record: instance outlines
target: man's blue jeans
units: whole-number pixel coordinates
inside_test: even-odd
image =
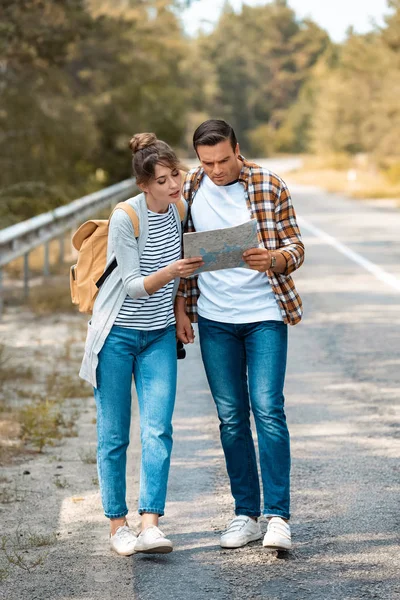
[[[111,331],[99,355],[97,374],[98,387],[94,391],[97,407],[98,454],[98,470],[103,506],[106,517],[111,518],[123,517],[129,512],[126,503],[126,452],[128,447],[131,416],[132,373],[135,381],[139,407],[142,451],[139,501],[139,513],[147,512],[163,515],[164,511],[172,445],[172,420],[176,391],[177,363],[175,325],[163,329],[144,331],[114,326]]]
[[[283,390],[287,355],[287,325],[279,321],[268,321],[246,324],[230,324],[213,321],[199,316],[199,331],[202,356],[208,381],[217,409],[220,422],[220,434],[233,496],[235,501],[235,513],[256,517],[260,515],[260,490],[255,450],[250,425],[250,404],[253,411],[257,432],[261,473],[264,497],[264,516],[280,516],[289,520],[290,514],[290,443],[284,408]]]

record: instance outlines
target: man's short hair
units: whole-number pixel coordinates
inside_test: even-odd
[[[196,152],[199,145],[214,146],[221,142],[229,139],[234,152],[237,145],[237,139],[233,129],[225,120],[211,119],[202,123],[195,131],[193,137],[193,145]]]

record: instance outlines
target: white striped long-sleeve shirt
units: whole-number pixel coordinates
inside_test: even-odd
[[[147,276],[181,258],[181,242],[171,205],[166,213],[155,213],[149,210],[148,215],[149,233],[146,245],[140,260],[140,268],[142,276]],[[175,322],[172,300],[172,296],[174,281],[172,281],[150,296],[133,299],[127,296],[113,325],[142,330],[153,330],[166,328]]]

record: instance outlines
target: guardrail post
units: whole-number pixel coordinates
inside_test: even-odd
[[[0,267],[0,321],[2,316],[4,303],[3,300],[4,289],[3,288],[3,271]]]
[[[29,255],[32,250],[56,239],[59,240],[60,248],[58,259],[60,263],[64,262],[67,249],[66,234],[71,229],[73,234],[78,225],[88,218],[94,216],[108,206],[113,206],[118,202],[130,197],[138,192],[135,180],[130,178],[121,182],[82,197],[68,204],[0,230],[0,270],[15,259],[23,257],[23,285],[21,294],[26,299],[29,295],[29,282],[30,276]],[[50,249],[48,245],[44,249],[44,259],[43,263],[44,275],[50,275],[51,260]],[[4,289],[2,303],[5,304]],[[77,254],[74,250],[73,255]]]
[[[44,245],[44,260],[43,273],[45,277],[48,277],[50,273],[49,262],[49,242],[46,242]]]
[[[75,251],[75,249],[72,243],[72,238],[77,228],[76,223],[75,223],[73,228],[71,229],[69,237],[69,253],[70,255],[72,251],[72,255]]]
[[[63,264],[64,262],[64,240],[65,242],[64,235],[66,234],[64,234],[59,237],[59,264]]]
[[[29,295],[29,252],[24,254],[24,299],[27,299]]]

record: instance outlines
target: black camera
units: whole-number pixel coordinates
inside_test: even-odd
[[[181,341],[177,341],[177,359],[184,359],[186,356],[186,351],[182,342]]]

